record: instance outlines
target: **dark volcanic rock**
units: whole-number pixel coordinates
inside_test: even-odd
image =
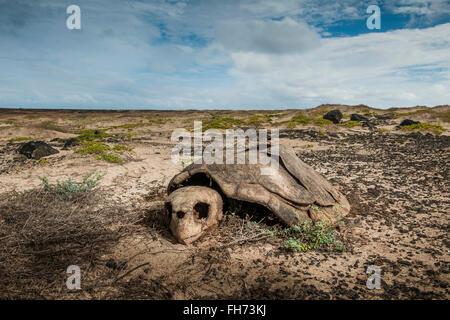
[[[67,140],[64,145],[63,148],[65,150],[69,148],[80,144],[80,140],[75,138],[71,138]]]
[[[375,117],[379,120],[391,120],[395,118],[396,117],[392,114],[387,114],[383,115],[375,115]]]
[[[323,116],[323,119],[329,120],[336,124],[340,122],[343,117],[343,116],[340,110],[336,109],[329,112]]]
[[[27,158],[39,160],[40,158],[55,154],[60,152],[49,145],[46,143],[42,141],[31,141],[24,144],[19,148],[18,152],[21,154],[25,155]]]
[[[415,124],[419,124],[421,122],[408,119],[406,119],[404,120],[400,123],[399,127],[407,126]]]
[[[362,124],[363,127],[367,127],[371,130],[374,130],[376,127],[374,123],[368,120],[367,121],[363,121]]]
[[[350,119],[351,121],[355,121],[360,122],[367,121],[369,120],[365,117],[358,114],[351,114],[351,118]]]

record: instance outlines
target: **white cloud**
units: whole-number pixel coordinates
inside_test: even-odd
[[[418,30],[401,30],[385,33],[367,34],[351,37],[322,39],[322,46],[304,53],[280,56],[274,56],[269,54],[238,52],[231,53],[235,65],[230,72],[236,79],[241,87],[255,95],[262,94],[267,97],[267,105],[282,101],[289,106],[313,106],[318,104],[335,102],[353,104],[364,103],[378,107],[401,106],[409,106],[413,103],[433,105],[449,103],[449,94],[442,94],[442,87],[450,88],[450,48],[447,43],[450,36],[450,23],[436,27]],[[430,72],[431,76],[423,77],[422,72]]]
[[[217,24],[217,39],[225,48],[233,51],[280,54],[302,52],[311,49],[319,44],[320,36],[308,26],[305,22],[295,21],[289,18],[286,18],[280,21],[274,20],[268,20],[238,21],[230,20]]]

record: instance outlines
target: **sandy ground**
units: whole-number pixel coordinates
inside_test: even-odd
[[[268,111],[182,111],[174,112],[152,111],[70,111],[0,110],[0,194],[7,195],[12,191],[19,192],[42,187],[38,176],[46,176],[50,181],[63,180],[70,176],[77,179],[94,170],[106,173],[97,191],[105,202],[116,203],[130,211],[141,211],[144,217],[133,229],[96,256],[87,267],[87,261],[74,261],[82,267],[83,290],[72,292],[65,288],[65,270],[54,270],[60,277],[48,282],[38,291],[16,288],[14,283],[1,282],[3,298],[98,299],[221,299],[225,298],[286,299],[449,299],[449,293],[449,178],[449,124],[434,114],[450,111],[450,106],[442,106],[426,112],[413,113],[424,108],[393,109],[385,111],[369,109],[376,114],[395,114],[395,118],[377,121],[377,130],[372,131],[365,127],[301,125],[288,129],[287,122],[298,110]],[[232,243],[232,237],[238,237],[245,226],[244,217],[227,215],[219,228],[190,246],[178,245],[160,219],[167,184],[174,175],[184,168],[182,163],[173,164],[170,155],[174,142],[169,141],[173,128],[192,128],[194,120],[206,120],[216,116],[247,119],[254,114],[269,115],[272,121],[260,126],[280,128],[280,142],[292,146],[300,158],[322,174],[341,190],[353,208],[337,231],[347,248],[344,252],[329,250],[315,250],[299,253],[286,253],[271,239]],[[77,146],[63,151],[63,143],[55,139],[77,136],[79,130],[107,128],[111,136],[98,140],[110,145],[121,144],[134,148],[120,155],[125,160],[120,164],[110,163],[76,152]],[[16,152],[24,141],[9,142],[14,137],[27,137],[49,143],[60,152],[43,161],[27,159]],[[441,136],[430,133],[410,133],[394,128],[405,118],[440,125],[447,129]],[[366,270],[371,264],[381,267],[381,289],[369,290],[366,285],[367,277]],[[367,111],[365,106],[324,106],[306,112],[312,114],[318,110],[339,108],[344,114]],[[124,268],[111,268],[107,262],[124,263]],[[0,267],[0,278],[7,276],[7,271]],[[125,125],[153,121],[146,125]],[[121,277],[114,283],[105,280]]]

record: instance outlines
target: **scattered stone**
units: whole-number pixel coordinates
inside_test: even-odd
[[[387,114],[383,115],[375,115],[375,117],[379,120],[391,120],[395,118],[396,117],[392,114]]]
[[[336,124],[340,122],[343,117],[343,116],[340,110],[336,109],[329,112],[323,116],[323,119],[329,120]]]
[[[374,123],[370,121],[367,120],[367,121],[362,122],[362,126],[364,127],[368,127],[370,130],[374,130],[376,128]]]
[[[350,120],[353,121],[361,122],[366,121],[367,121],[369,120],[365,117],[358,114],[351,114]]]
[[[32,159],[39,160],[40,158],[59,153],[59,151],[55,149],[48,144],[42,141],[31,141],[24,144],[19,148],[18,152],[21,154],[25,155],[27,158]]]
[[[407,126],[415,124],[421,124],[419,123],[421,122],[408,119],[403,120],[400,124],[399,127]]]
[[[65,143],[63,147],[63,150],[66,150],[72,147],[80,144],[80,140],[75,138],[72,138],[68,139]]]

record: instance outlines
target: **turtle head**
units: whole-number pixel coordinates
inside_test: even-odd
[[[165,203],[165,207],[170,220],[169,225],[171,231],[173,235],[180,243],[189,244],[201,237],[204,233],[216,227],[222,218],[222,208],[223,204],[222,199],[218,192],[210,188],[199,186],[187,186],[176,190],[170,194]]]

